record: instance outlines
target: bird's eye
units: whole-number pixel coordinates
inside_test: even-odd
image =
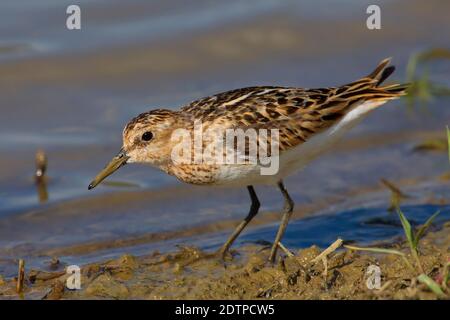
[[[142,140],[145,141],[150,141],[153,137],[153,133],[149,131],[145,132],[142,136]]]

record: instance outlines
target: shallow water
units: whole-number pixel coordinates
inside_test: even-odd
[[[64,23],[67,1],[33,1],[0,3],[0,274],[13,274],[17,258],[26,258],[28,266],[43,266],[54,254],[71,263],[80,263],[117,255],[125,251],[144,254],[154,250],[169,250],[179,243],[190,243],[213,249],[223,241],[237,222],[245,216],[249,201],[245,190],[198,188],[184,185],[156,170],[142,166],[126,166],[108,180],[117,184],[102,185],[93,191],[87,192],[88,182],[120,148],[122,127],[132,116],[155,107],[175,108],[200,97],[237,87],[266,84],[312,87],[346,83],[369,72],[382,57],[393,56],[398,70],[393,78],[403,82],[406,63],[411,53],[430,48],[449,46],[441,31],[450,28],[446,14],[449,4],[444,1],[403,1],[379,2],[383,9],[383,28],[378,31],[368,31],[364,26],[366,2],[356,1],[318,3],[311,1],[234,1],[212,4],[208,1],[186,1],[181,5],[172,1],[130,2],[81,1],[83,30],[74,32],[66,30]],[[449,97],[431,101],[426,112],[409,113],[403,101],[396,101],[373,113],[337,147],[337,152],[325,156],[302,172],[288,179],[286,183],[300,209],[289,227],[285,241],[290,247],[303,247],[313,243],[324,246],[337,237],[367,243],[399,235],[401,229],[397,226],[364,223],[375,217],[387,220],[388,192],[379,186],[379,178],[385,178],[420,186],[416,191],[419,196],[440,194],[441,199],[448,198],[447,185],[436,178],[449,168],[445,153],[412,153],[415,144],[427,138],[441,137],[450,118]],[[239,241],[273,240],[278,216],[274,212],[283,206],[277,190],[257,187],[262,203],[262,217],[256,219],[254,228]],[[35,150],[45,149],[49,160],[48,202],[40,203],[33,180]],[[436,207],[424,200],[404,210],[420,224]],[[450,86],[448,63],[430,63],[431,77]],[[448,219],[448,208],[444,206],[439,222]],[[108,245],[118,239],[131,239],[123,243]],[[424,180],[434,192],[425,191]],[[230,225],[219,225],[222,220],[230,221]],[[339,207],[349,196],[352,201]]]
[[[404,236],[403,230],[397,215],[394,213],[390,213],[384,208],[357,208],[328,215],[310,217],[293,221],[289,226],[289,230],[284,238],[283,243],[291,248],[305,248],[315,244],[320,247],[325,248],[335,241],[339,237],[349,242],[355,242],[361,245],[368,245],[374,241]],[[439,224],[450,219],[450,206],[430,205],[417,205],[402,207],[413,226],[422,225],[434,212],[441,211],[435,223]],[[242,241],[251,241],[265,239],[270,239],[273,235],[273,231],[276,225],[270,225],[257,229],[249,235],[243,237]]]

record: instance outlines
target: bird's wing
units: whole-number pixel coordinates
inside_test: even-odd
[[[234,90],[198,100],[185,107],[181,111],[192,115],[195,119],[200,120],[205,127],[215,127],[241,129],[279,129],[280,150],[283,151],[306,141],[312,136],[332,126],[356,106],[366,101],[382,102],[393,99],[405,94],[406,86],[397,84],[383,87],[378,86],[394,71],[394,67],[388,67],[389,59],[386,59],[369,75],[357,81],[338,87],[314,89],[309,89],[278,87],[252,87]]]

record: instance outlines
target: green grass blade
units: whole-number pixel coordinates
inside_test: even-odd
[[[418,281],[428,286],[428,288],[440,297],[445,296],[445,295],[442,289],[441,288],[435,281],[425,274],[420,274],[417,279],[418,279]]]
[[[410,110],[414,107],[417,101],[426,106],[427,102],[431,99],[433,95],[447,95],[450,93],[448,88],[436,85],[436,84],[429,81],[425,72],[421,75],[418,75],[419,66],[424,66],[430,61],[441,59],[450,59],[450,50],[442,48],[435,48],[430,50],[425,51],[411,55],[407,65],[406,79],[408,83],[411,83],[409,93],[406,97],[406,103]]]
[[[397,250],[391,249],[381,248],[359,247],[348,245],[344,245],[345,248],[356,251],[364,251],[376,253],[392,254],[400,256],[403,260],[409,269],[414,272],[414,268],[413,267],[406,257],[404,253]]]
[[[400,207],[396,206],[398,207],[396,209],[403,227],[405,234],[409,244],[412,249],[416,250],[416,246],[413,244],[415,244],[414,235],[411,226],[409,222],[401,210]]]
[[[416,248],[418,245],[418,243],[419,241],[430,226],[433,221],[436,217],[436,216],[440,214],[440,210],[438,210],[438,211],[428,218],[427,220],[420,228],[417,232],[414,238],[415,246]]]
[[[415,54],[411,56],[408,62],[406,70],[407,70],[406,75],[406,82],[411,83],[409,82],[413,82],[415,77],[417,66],[419,59],[419,54]]]
[[[421,62],[422,63],[428,61],[440,59],[446,60],[444,59],[450,59],[450,50],[445,48],[435,48],[422,52],[417,55],[417,62]]]
[[[443,283],[442,285],[445,290],[447,290],[447,284],[450,280],[450,261],[445,265],[444,269],[443,278]]]
[[[401,256],[405,256],[405,254],[397,250],[392,249],[380,248],[364,247],[360,247],[348,245],[344,245],[344,247],[352,250],[359,251],[366,251],[370,252],[379,253],[393,254]]]

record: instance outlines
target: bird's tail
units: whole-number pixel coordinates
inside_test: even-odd
[[[409,84],[400,84],[398,83],[385,86],[381,86],[382,84],[395,70],[395,66],[389,66],[391,59],[388,58],[381,61],[377,67],[367,76],[356,81],[341,87],[343,89],[338,96],[342,95],[352,100],[356,100],[385,101],[397,98],[406,94]]]
[[[386,86],[379,86],[396,70],[395,66],[389,66],[390,62],[391,62],[391,58],[386,58],[380,62],[373,72],[366,77],[374,80],[374,86],[380,90],[392,95],[395,97],[401,96],[406,94],[409,84],[394,84]]]

